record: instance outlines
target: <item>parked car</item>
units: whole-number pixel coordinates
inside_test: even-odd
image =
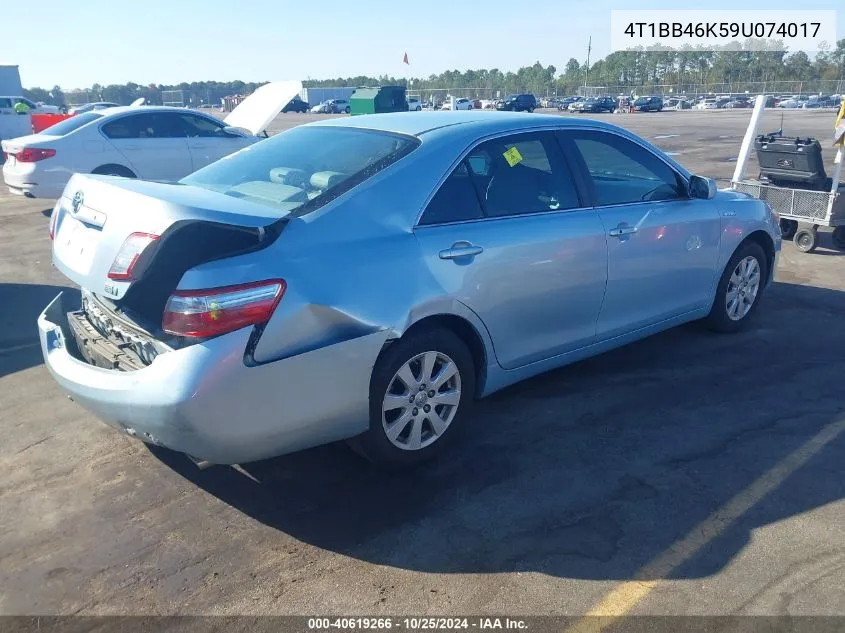
[[[43,103],[36,103],[22,96],[0,96],[0,111],[4,114],[11,114],[15,113],[14,107],[19,103],[25,104],[29,109],[29,114],[57,114],[68,111],[66,107],[45,104]]]
[[[466,98],[460,98],[448,97],[441,106],[441,110],[453,110],[452,104],[453,100],[455,105],[454,110],[472,110],[473,106],[472,102]]]
[[[306,113],[309,111],[310,107],[308,103],[301,99],[300,95],[296,95],[282,109],[282,113],[295,112],[302,113]]]
[[[94,111],[98,111],[116,107],[120,107],[120,104],[109,102],[94,102],[78,106],[73,107],[68,110],[68,113],[74,115]]]
[[[719,109],[716,99],[703,99],[697,103],[694,109],[699,110],[706,110]]]
[[[497,107],[498,110],[520,112],[533,112],[537,106],[537,101],[533,94],[513,94],[504,99]]]
[[[674,111],[691,109],[692,105],[689,101],[683,98],[670,98],[664,102],[664,110]]]
[[[606,112],[611,113],[615,111],[619,104],[611,97],[596,97],[594,98],[589,98],[582,102],[581,112],[598,113]]]
[[[653,112],[660,112],[663,108],[663,101],[661,97],[657,96],[641,96],[634,101],[633,106],[635,111],[646,112],[652,111]]]
[[[269,123],[299,90],[300,82],[279,82],[264,85],[245,100],[223,120],[196,110],[158,106],[124,106],[74,115],[36,134],[2,141],[2,149],[6,158],[3,168],[3,178],[11,193],[34,198],[57,198],[74,172],[156,180],[173,181],[258,141]]]
[[[583,97],[568,97],[561,99],[558,103],[558,109],[563,111],[567,111],[572,103],[583,101]]]
[[[782,101],[777,104],[778,108],[788,109],[792,109],[801,108],[804,102],[799,100],[790,98]]]
[[[310,108],[311,113],[323,113],[323,114],[331,112],[331,105],[330,100],[325,100],[320,103]]]
[[[244,463],[345,438],[378,464],[405,466],[433,457],[470,418],[472,402],[519,381],[699,318],[716,331],[732,332],[749,325],[771,280],[782,239],[767,203],[730,191],[717,191],[715,181],[692,174],[654,146],[620,127],[577,118],[475,113],[421,113],[415,116],[379,115],[319,122],[290,129],[172,184],[75,174],[54,209],[49,224],[55,267],[82,289],[82,308],[68,313],[60,293],[37,318],[44,363],[63,391],[119,431],[214,464]]]
[[[328,112],[337,114],[340,113],[344,113],[349,114],[351,110],[349,101],[346,99],[333,99],[329,101],[328,108]]]
[[[577,112],[581,110],[586,100],[575,100],[570,103],[567,108],[567,112]]]
[[[753,107],[753,106],[748,100],[744,99],[735,99],[728,102],[724,104],[723,108],[728,109],[745,109]]]
[[[423,106],[421,101],[417,98],[411,97],[407,99],[408,103],[408,111],[421,111]]]

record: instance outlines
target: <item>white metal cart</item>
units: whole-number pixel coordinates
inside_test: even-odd
[[[743,143],[730,188],[767,202],[779,219],[784,239],[792,239],[797,249],[803,252],[811,252],[818,246],[818,227],[833,227],[833,243],[838,249],[845,250],[845,189],[839,187],[843,160],[843,151],[841,143],[836,155],[830,191],[819,191],[776,186],[758,181],[743,179],[751,147],[765,106],[765,99],[761,96],[757,100]]]

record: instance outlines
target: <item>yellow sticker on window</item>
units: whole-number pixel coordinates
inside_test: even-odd
[[[519,163],[524,159],[519,152],[515,147],[512,147],[503,153],[503,156],[511,168]]]

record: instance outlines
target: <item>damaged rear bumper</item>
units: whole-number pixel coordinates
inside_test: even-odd
[[[37,319],[44,361],[54,378],[69,395],[109,425],[134,437],[218,464],[244,463],[355,436],[367,429],[369,417],[369,385],[372,368],[388,336],[388,331],[377,332],[276,361],[249,367],[244,362],[244,352],[253,328],[247,328],[178,350],[160,354],[149,365],[135,371],[120,371],[97,367],[78,358],[60,293]]]

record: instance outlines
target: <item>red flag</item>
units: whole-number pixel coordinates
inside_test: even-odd
[[[403,62],[408,65],[409,65],[409,62],[407,53],[405,53],[403,58]]]

